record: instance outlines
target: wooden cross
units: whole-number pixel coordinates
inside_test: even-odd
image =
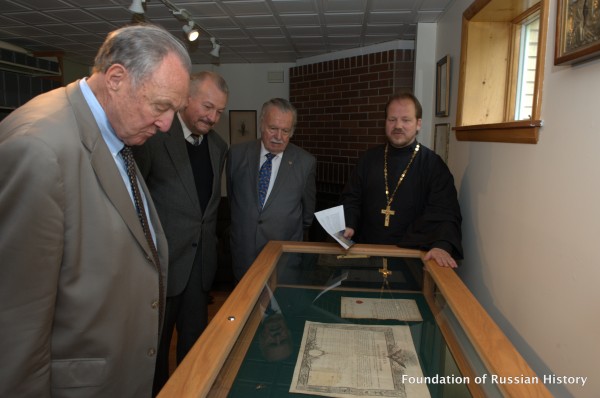
[[[385,216],[385,220],[384,225],[385,227],[389,227],[390,216],[395,215],[395,211],[391,210],[390,206],[388,205],[387,204],[386,208],[381,210],[381,214],[384,214]]]

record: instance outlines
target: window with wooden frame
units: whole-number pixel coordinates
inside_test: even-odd
[[[528,143],[537,143],[542,122],[541,117],[541,99],[548,10],[548,0],[476,0],[463,12],[463,18],[456,130],[457,140],[476,141]]]

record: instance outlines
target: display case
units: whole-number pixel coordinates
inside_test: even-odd
[[[423,261],[424,252],[387,245],[355,245],[346,251],[334,243],[272,242],[268,243],[244,277],[235,288],[200,338],[160,392],[159,397],[230,397],[341,396],[522,397],[552,397],[548,390],[458,277],[453,269],[440,267],[433,261]]]

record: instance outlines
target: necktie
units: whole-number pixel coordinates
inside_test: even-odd
[[[164,282],[160,268],[159,258],[156,247],[153,240],[148,221],[143,201],[140,193],[136,175],[135,163],[132,151],[130,146],[125,146],[120,152],[124,160],[134,199],[135,208],[146,239],[152,253],[155,265],[159,275],[159,293],[160,309],[164,308],[163,303]],[[159,313],[159,329],[162,324],[162,309]]]
[[[193,134],[189,136],[192,140],[192,145],[194,146],[198,146],[202,143],[200,141],[200,137],[196,135]]]
[[[265,155],[267,159],[263,164],[260,169],[259,174],[258,191],[259,195],[259,205],[262,210],[266,197],[269,185],[271,175],[272,165],[272,159],[276,156],[270,152]]]

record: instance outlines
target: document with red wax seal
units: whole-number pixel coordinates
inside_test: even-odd
[[[341,297],[341,318],[368,319],[376,319],[383,320],[390,319],[402,321],[422,321],[422,317],[418,308],[416,301],[411,299],[393,299],[373,298]]]

